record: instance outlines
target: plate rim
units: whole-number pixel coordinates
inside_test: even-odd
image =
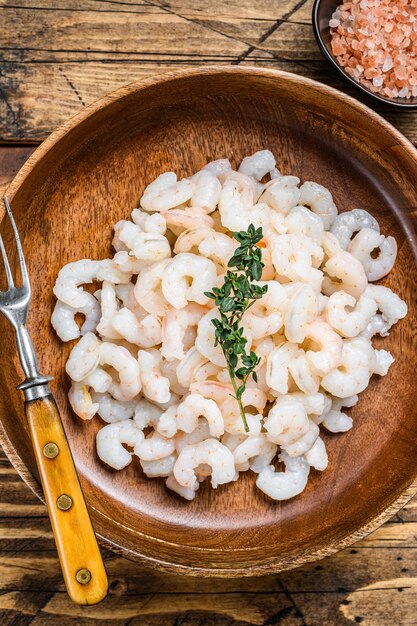
[[[357,112],[361,112],[385,130],[393,139],[396,145],[400,145],[417,164],[417,149],[405,136],[374,110],[345,93],[318,81],[296,74],[280,70],[250,66],[239,67],[228,65],[222,66],[212,65],[205,67],[197,67],[170,71],[151,77],[132,82],[106,94],[72,116],[52,132],[36,149],[16,174],[6,190],[9,200],[12,200],[25,180],[47,152],[75,127],[111,103],[120,99],[158,84],[175,81],[194,76],[239,74],[264,76],[272,79],[277,78],[293,83],[300,84],[349,105]],[[241,577],[260,576],[287,570],[324,558],[351,545],[374,531],[402,508],[417,492],[417,466],[416,472],[407,488],[387,507],[373,516],[359,528],[341,540],[334,541],[312,552],[306,552],[286,560],[273,559],[267,563],[257,563],[250,566],[226,567],[196,567],[168,561],[121,546],[106,536],[96,533],[101,545],[121,556],[152,568],[169,572],[196,576],[227,577]],[[43,493],[39,482],[12,444],[3,425],[3,418],[0,412],[0,443],[7,457],[19,475],[37,497],[44,503]],[[91,505],[87,507],[99,517],[103,517],[101,511]],[[0,207],[0,224],[4,217],[5,209]]]

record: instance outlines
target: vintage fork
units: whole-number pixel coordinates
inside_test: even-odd
[[[76,604],[94,604],[106,597],[108,584],[106,573],[100,552],[56,403],[48,385],[51,377],[40,374],[34,349],[26,324],[27,315],[31,296],[30,283],[17,228],[6,195],[3,199],[13,229],[20,265],[22,286],[16,288],[3,241],[0,234],[0,247],[3,258],[8,285],[8,290],[0,293],[0,310],[11,323],[15,330],[19,357],[25,376],[24,382],[18,386],[25,396],[25,410],[38,468],[47,505],[68,595]]]

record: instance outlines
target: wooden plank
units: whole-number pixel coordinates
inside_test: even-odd
[[[40,140],[66,119],[80,110],[79,96],[86,105],[100,96],[129,82],[144,79],[150,74],[161,74],[168,69],[165,63],[153,61],[149,63],[124,61],[112,63],[67,63],[60,69],[59,64],[36,64],[22,66],[20,77],[13,96],[16,107],[22,113],[13,119],[10,113],[5,113],[3,104],[3,113],[0,112],[0,135],[4,141],[27,137]],[[271,57],[261,59],[252,53],[242,61],[242,65],[254,65],[294,72],[315,79],[321,78],[325,75],[327,84],[337,88],[343,89],[369,106],[371,102],[364,96],[359,96],[353,87],[346,88],[335,72],[329,69],[325,61],[309,62],[279,62]],[[412,141],[417,144],[417,112],[397,112],[375,107],[387,119]],[[55,99],[52,107],[49,93],[45,92],[44,84],[54,85]],[[171,69],[179,69],[192,63],[181,64],[177,61],[169,65]],[[6,72],[2,80],[14,82],[16,77],[11,73]],[[72,89],[69,94],[67,78],[78,92]],[[5,118],[9,118],[10,124],[6,124]]]
[[[38,0],[35,5],[29,0],[20,0],[14,4],[0,3],[0,16],[9,27],[0,32],[0,48],[2,52],[0,67],[0,141],[41,140],[66,119],[102,95],[127,83],[172,69],[209,64],[250,64],[290,71],[326,82],[357,97],[373,107],[374,103],[345,84],[321,56],[314,39],[310,22],[312,0],[306,2],[291,0],[275,3],[263,0],[223,3],[219,1],[191,3],[187,0],[172,0],[168,3],[152,2],[145,3],[135,2],[65,0],[58,6],[51,0]],[[417,113],[403,113],[375,107],[413,142],[417,143]],[[19,33],[11,42],[9,32]]]
[[[34,146],[22,146],[4,147],[0,146],[0,198],[2,197],[7,188],[8,184],[29,156],[34,150]],[[1,467],[1,461],[2,457],[0,455],[0,469]]]
[[[350,548],[322,561],[273,576],[238,579],[218,579],[198,578],[162,573],[141,567],[134,563],[103,550],[103,552],[112,587],[127,595],[156,592],[161,593],[238,593],[255,592],[264,593],[279,589],[277,581],[282,581],[292,593],[318,593],[322,591],[327,593],[350,592],[358,588],[387,579],[417,576],[416,551],[385,547],[372,549],[363,549],[359,542],[354,548]],[[16,542],[14,549],[4,550],[5,541],[0,537],[0,591],[15,590],[21,588],[24,580],[25,585],[35,590],[41,586],[56,591],[64,590],[52,537],[48,529],[44,531],[44,542],[36,539],[36,528],[25,541]],[[34,563],[41,564],[41,573],[31,574]],[[45,522],[44,528],[49,528]],[[13,528],[12,533],[18,532]]]
[[[165,626],[183,624],[199,626],[230,624],[236,626],[273,624],[298,625],[302,624],[345,625],[364,621],[372,626],[394,624],[415,624],[413,617],[416,606],[415,584],[399,580],[387,581],[386,585],[367,588],[349,593],[339,592],[332,594],[326,592],[312,593],[293,593],[284,588],[272,593],[217,593],[209,594],[195,593],[143,594],[129,597],[110,594],[102,604],[92,607],[78,607],[69,601],[67,594],[46,589],[37,593],[28,590],[3,593],[0,597],[0,609],[10,616],[17,615],[34,617],[30,624],[60,624],[69,625],[98,624],[161,625]],[[407,605],[410,609],[409,619],[403,610]]]
[[[389,523],[357,545],[327,559],[275,576],[238,580],[198,579],[160,573],[142,568],[136,564],[105,551],[105,558],[111,584],[110,598],[102,605],[88,609],[88,617],[70,604],[65,594],[49,524],[43,505],[37,505],[44,515],[41,519],[27,519],[27,511],[12,520],[0,518],[0,614],[5,616],[2,625],[31,616],[37,624],[80,624],[80,619],[88,619],[88,624],[106,623],[117,624],[133,623],[158,624],[178,624],[184,619],[191,619],[187,624],[262,624],[266,623],[303,624],[348,624],[354,617],[381,615],[378,606],[382,603],[385,612],[378,625],[401,623],[397,616],[414,615],[414,596],[411,590],[417,577],[416,543],[417,521]],[[22,491],[16,490],[16,481],[10,481],[10,475],[16,475],[13,469],[0,475],[0,485],[10,500],[21,500],[24,490],[33,498],[28,488],[21,482]],[[407,515],[416,517],[417,498],[407,506]]]

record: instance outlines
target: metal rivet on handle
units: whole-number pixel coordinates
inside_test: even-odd
[[[61,494],[58,498],[56,502],[58,508],[63,511],[66,511],[70,509],[73,503],[72,499],[69,495],[65,494]]]
[[[54,459],[59,453],[59,448],[55,443],[51,442],[49,442],[44,446],[43,451],[44,456],[50,459]]]
[[[89,570],[85,568],[82,568],[76,572],[76,579],[79,583],[84,585],[90,582],[91,578],[91,574]]]

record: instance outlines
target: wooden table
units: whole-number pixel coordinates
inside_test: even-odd
[[[315,44],[310,23],[312,0],[160,0],[35,0],[15,0],[10,4],[0,1],[0,188],[4,187],[39,142],[70,115],[103,94],[133,80],[170,69],[195,65],[220,64],[262,65],[299,73],[350,91],[323,60]],[[105,551],[110,581],[110,595],[100,606],[85,608],[73,606],[65,593],[46,511],[13,469],[0,450],[0,626],[47,625],[73,626],[106,625],[186,626],[303,625],[315,626],[360,623],[372,626],[417,624],[417,498],[410,502],[397,516],[363,541],[331,558],[283,574],[255,579],[231,580],[194,579],[155,573]],[[379,109],[382,114],[417,144],[417,114]]]

